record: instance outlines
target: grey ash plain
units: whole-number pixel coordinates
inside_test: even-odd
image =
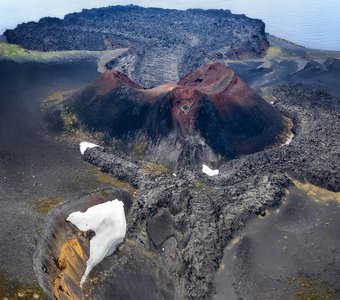
[[[225,247],[252,215],[264,215],[266,209],[280,206],[286,197],[284,192],[292,186],[291,176],[334,191],[340,191],[339,141],[340,119],[340,90],[335,79],[340,72],[339,54],[311,51],[268,36],[269,43],[282,47],[283,53],[273,57],[260,57],[268,46],[263,23],[259,21],[253,21],[243,16],[230,16],[229,12],[190,10],[182,13],[198,31],[189,33],[183,29],[184,25],[166,23],[181,17],[173,10],[164,11],[167,34],[150,27],[148,21],[146,32],[152,36],[142,36],[132,24],[151,17],[162,19],[162,9],[148,10],[136,7],[116,8],[129,16],[126,29],[118,16],[111,22],[118,27],[110,28],[106,14],[110,15],[115,8],[88,11],[67,16],[65,20],[45,19],[37,23],[29,23],[6,33],[8,40],[24,46],[29,49],[51,50],[74,49],[104,49],[120,43],[124,46],[131,46],[128,54],[108,64],[108,68],[119,68],[140,83],[150,86],[174,80],[209,60],[225,60],[251,86],[270,101],[275,100],[273,105],[293,121],[294,138],[291,144],[266,150],[229,161],[221,161],[218,167],[220,174],[216,177],[208,177],[201,172],[201,162],[189,156],[185,168],[171,170],[158,176],[141,172],[143,162],[118,152],[111,148],[86,150],[83,159],[118,179],[126,181],[138,189],[137,197],[127,213],[128,231],[126,243],[116,254],[105,259],[91,274],[84,290],[85,297],[91,299],[135,299],[137,293],[141,299],[211,299],[215,291],[215,275],[221,263]],[[213,24],[224,17],[230,21],[224,23],[229,29],[217,33]],[[74,188],[67,201],[77,201],[76,196],[80,189]],[[258,36],[244,44],[255,32]],[[335,286],[335,297],[339,295],[339,287]],[[233,47],[240,44],[244,46],[236,51]],[[16,196],[14,192],[6,189],[6,193]],[[78,162],[72,166],[87,166]],[[103,30],[107,25],[109,29],[104,35]],[[59,35],[51,34],[51,27]],[[249,58],[238,61],[245,54]],[[169,28],[181,33],[176,35]],[[203,22],[199,17],[205,14]],[[27,261],[30,252],[25,253]],[[254,300],[258,296],[254,290]]]

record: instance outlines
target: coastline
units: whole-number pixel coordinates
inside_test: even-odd
[[[155,296],[159,292],[157,284],[167,284],[184,292],[185,283],[191,298],[212,295],[214,274],[222,258],[223,249],[250,216],[263,213],[266,208],[279,205],[285,199],[284,190],[293,183],[286,175],[289,171],[302,180],[306,178],[315,184],[338,192],[340,187],[334,164],[337,122],[335,110],[337,98],[330,96],[329,91],[339,98],[340,92],[336,79],[340,71],[340,52],[308,49],[270,35],[267,36],[273,47],[264,57],[236,60],[224,60],[261,95],[293,120],[295,137],[290,145],[253,154],[222,164],[220,171],[222,175],[215,179],[206,177],[197,170],[182,173],[173,178],[172,173],[158,175],[147,173],[139,178],[127,173],[132,185],[137,183],[142,193],[135,199],[128,218],[129,226],[128,242],[117,255],[117,261],[100,265],[94,272],[85,290],[87,294],[98,293],[104,299],[108,290],[113,286],[108,278],[119,280],[114,273],[117,264],[126,265],[125,253],[137,271],[145,260],[151,273],[153,264],[161,268],[166,281],[159,283],[155,274]],[[15,215],[17,210],[22,210],[23,220],[3,219],[3,226],[14,225],[9,231],[13,241],[3,235],[0,239],[7,254],[14,245],[24,248],[27,242],[30,248],[19,255],[23,266],[29,268],[36,240],[40,240],[39,250],[46,246],[41,239],[49,235],[49,227],[45,232],[41,224],[45,224],[62,209],[71,207],[87,192],[115,187],[118,181],[113,181],[126,166],[122,163],[122,169],[115,170],[116,157],[128,163],[130,158],[116,156],[106,149],[103,153],[97,149],[87,151],[83,161],[75,144],[64,144],[63,138],[45,130],[40,106],[41,100],[54,92],[81,87],[97,77],[97,69],[102,70],[107,63],[126,52],[127,48],[104,51],[66,51],[40,52],[16,47],[2,55],[0,43],[0,64],[6,67],[12,79],[7,81],[6,74],[1,74],[5,89],[0,105],[4,105],[6,117],[3,121],[3,136],[11,146],[0,148],[0,162],[5,166],[0,172],[5,181],[4,188],[0,186],[1,198],[10,200],[5,203],[3,212]],[[11,272],[8,285],[18,283],[36,284],[32,269],[24,273],[16,268],[17,262],[9,257],[7,264]],[[154,245],[148,237],[151,226],[162,228],[162,214],[169,216],[173,222],[169,236],[162,236],[160,245]],[[169,274],[181,268],[182,263],[190,264],[188,273],[193,272],[195,280],[186,284],[186,277],[180,272],[174,283]],[[25,222],[33,227],[23,236],[23,229],[19,222]],[[314,155],[313,161],[306,165],[302,159]],[[27,114],[23,121],[11,123],[10,119],[19,120],[22,114]],[[40,261],[35,261],[36,273],[41,272]],[[112,175],[106,175],[86,162],[99,166],[101,170]],[[44,212],[35,210],[36,204],[44,206]],[[207,266],[205,256],[212,260],[211,266]],[[223,202],[224,197],[232,200],[230,205]],[[58,202],[56,206],[49,207],[50,200]],[[118,274],[124,275],[124,269],[118,266]],[[25,161],[33,162],[34,168],[25,165]],[[17,160],[17,170],[10,165]],[[91,286],[99,277],[98,286]],[[185,220],[186,215],[193,216],[190,220]],[[218,245],[219,249],[211,249],[212,245]],[[171,262],[169,257],[175,257],[177,261]],[[325,103],[319,103],[318,97],[323,99]],[[11,172],[20,178],[18,182]],[[213,193],[217,201],[211,200]],[[9,48],[16,45],[4,44]],[[324,161],[318,165],[317,159]],[[26,154],[23,148],[30,149]],[[31,118],[37,119],[31,124]],[[333,151],[330,157],[327,151]],[[39,297],[43,298],[38,288]]]
[[[305,53],[305,55],[315,55],[329,57],[333,57],[340,58],[340,50],[336,51],[332,50],[326,50],[310,48],[297,44],[285,39],[280,38],[270,34],[271,33],[267,33],[267,35],[269,42],[272,46],[276,46],[281,47],[287,50],[291,50],[300,51],[302,55]]]

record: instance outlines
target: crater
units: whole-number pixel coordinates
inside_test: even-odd
[[[194,72],[185,76],[176,84],[168,84],[151,89],[147,89],[134,82],[125,75],[117,71],[107,71],[85,88],[51,107],[48,111],[48,119],[53,124],[59,124],[59,128],[68,129],[69,119],[63,117],[71,115],[76,121],[72,123],[72,128],[83,127],[92,132],[102,132],[119,143],[115,143],[116,150],[132,153],[136,143],[144,138],[146,146],[146,153],[151,160],[162,161],[167,160],[171,163],[177,163],[181,160],[187,146],[198,152],[197,160],[219,161],[218,157],[228,160],[286,142],[291,128],[282,114],[258,95],[230,68],[221,63],[212,63],[202,67]],[[170,150],[177,155],[167,156]]]
[[[116,188],[105,189],[105,194],[102,190],[89,195],[80,200],[73,203],[64,205],[55,216],[53,216],[40,241],[34,256],[34,268],[40,285],[43,289],[49,299],[56,299],[60,300],[69,299],[76,300],[84,299],[84,295],[80,285],[80,281],[85,271],[86,265],[89,255],[89,242],[93,235],[92,231],[84,233],[80,231],[72,224],[66,221],[69,214],[75,211],[84,211],[93,206],[117,198],[123,201],[126,211],[130,208],[132,201],[129,191]]]

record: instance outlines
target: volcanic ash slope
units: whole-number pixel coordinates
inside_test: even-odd
[[[279,137],[284,129],[283,117],[279,112],[254,92],[237,76],[233,70],[220,63],[211,63],[186,76],[176,84],[167,84],[151,89],[147,89],[135,83],[122,73],[115,71],[107,71],[87,87],[51,108],[48,115],[50,121],[55,128],[61,129],[65,127],[65,116],[70,115],[77,117],[73,127],[86,127],[89,131],[104,132],[110,139],[114,139],[116,149],[125,153],[134,154],[137,145],[142,141],[145,145],[142,155],[150,159],[167,163],[175,163],[179,167],[186,166],[192,162],[202,161],[207,163],[216,161],[221,157],[228,159],[232,159],[244,154],[256,152],[279,142]]]

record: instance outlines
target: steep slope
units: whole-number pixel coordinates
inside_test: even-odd
[[[119,148],[131,152],[138,142],[142,139],[146,140],[145,155],[151,156],[155,159],[175,161],[186,160],[188,155],[194,155],[194,160],[214,160],[220,155],[227,159],[258,151],[275,142],[283,129],[283,120],[281,114],[248,87],[232,70],[221,63],[211,63],[186,76],[176,84],[166,84],[153,89],[145,89],[117,71],[108,71],[87,87],[51,109],[50,120],[56,124],[62,125],[62,117],[66,114],[76,114],[78,125],[84,125],[91,131],[105,132],[111,137],[121,142]],[[169,157],[168,153],[172,151],[174,157]]]
[[[275,140],[275,138],[282,129],[282,116],[265,101],[251,90],[235,73],[232,69],[226,67],[220,63],[213,63],[205,66],[183,78],[173,92],[176,102],[174,109],[183,133],[187,134],[193,130],[198,131],[205,141],[215,152],[231,158],[241,154],[245,154],[258,151]]]

